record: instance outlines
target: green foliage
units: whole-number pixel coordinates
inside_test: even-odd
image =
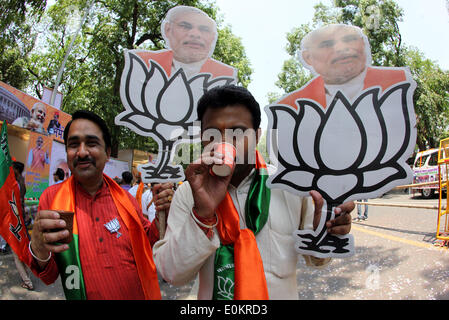
[[[449,72],[443,70],[432,61],[425,58],[423,54],[416,49],[410,48],[404,57],[406,65],[409,66],[414,78],[417,83],[417,88],[414,95],[415,111],[417,115],[417,125],[418,133],[417,145],[420,150],[424,150],[430,147],[438,147],[441,139],[446,138],[449,128]]]
[[[38,0],[3,0],[1,5],[2,9],[0,12],[0,80],[20,89],[22,89],[28,85],[28,71],[25,69],[28,62],[28,56],[34,46],[38,33],[34,28],[40,19],[44,11],[46,5],[46,1]]]
[[[230,27],[225,27],[220,29],[214,53],[212,57],[227,64],[232,66],[238,70],[238,81],[242,86],[247,87],[251,81],[250,76],[253,70],[251,69],[249,60],[246,55],[242,44],[241,39],[232,34]]]

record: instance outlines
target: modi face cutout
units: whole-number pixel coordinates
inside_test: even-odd
[[[156,162],[137,166],[142,175],[142,181],[146,183],[171,181],[175,182],[184,180],[182,165],[174,165],[172,160],[175,154],[176,146],[181,143],[199,140],[199,126],[194,124],[197,118],[196,107],[197,102],[205,92],[217,86],[224,85],[237,81],[237,69],[220,61],[211,58],[214,51],[218,35],[215,21],[200,9],[188,6],[176,6],[169,10],[161,24],[161,32],[167,48],[155,51],[136,49],[125,51],[125,64],[121,82],[120,94],[125,110],[116,117],[115,123],[119,125],[125,125],[139,134],[153,138],[158,144],[159,153]]]
[[[333,220],[332,209],[346,201],[375,198],[397,186],[410,183],[413,175],[406,161],[413,151],[416,141],[415,117],[412,94],[417,86],[408,68],[371,66],[371,52],[367,36],[355,25],[331,24],[312,31],[303,38],[298,56],[305,67],[314,73],[314,77],[306,84],[265,108],[269,121],[267,140],[268,150],[273,151],[269,158],[277,165],[277,171],[268,179],[267,184],[270,188],[280,188],[301,196],[307,196],[311,190],[317,191],[322,195],[326,205],[326,219],[320,221],[320,226],[325,226],[325,221]],[[327,233],[324,227],[314,234],[297,231],[297,252],[322,258],[350,256],[354,251],[353,236],[349,235],[339,238]]]
[[[370,55],[368,50],[369,46],[366,43],[366,39],[359,28],[353,26],[341,25],[330,25],[312,32],[307,35],[302,44],[302,58],[306,65],[316,73],[322,76],[326,84],[344,84],[363,72],[366,67]]]
[[[169,49],[173,50],[175,60],[184,63],[193,63],[203,60],[212,55],[215,45],[217,37],[217,31],[215,21],[202,11],[194,7],[178,6],[173,8],[168,12],[166,17],[162,24],[162,33],[163,37],[166,42]]]

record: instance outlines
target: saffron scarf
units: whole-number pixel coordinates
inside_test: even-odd
[[[128,230],[131,241],[132,249],[143,291],[146,299],[152,299],[156,300],[161,298],[156,269],[152,256],[152,251],[150,243],[142,225],[136,210],[123,189],[114,181],[106,175],[103,175],[103,180],[107,185],[120,216]],[[76,217],[75,192],[75,181],[73,176],[62,183],[53,200],[51,207],[52,210],[62,210],[75,212],[73,223],[73,240],[69,245],[69,249],[61,253],[56,254],[56,259],[60,273],[66,299],[71,300],[83,300],[87,299],[80,258],[79,233]],[[78,278],[74,279],[74,275],[78,275]]]
[[[142,210],[143,210],[142,205],[142,197],[144,189],[144,183],[142,182],[140,182],[136,193],[136,199],[138,203]]]
[[[240,229],[239,215],[228,191],[216,211],[220,221],[216,227],[222,244],[216,251],[215,260],[214,284],[213,299],[222,300],[268,300],[268,291],[264,272],[262,259],[259,252],[255,236],[264,226],[268,219],[271,191],[266,186],[266,181],[268,177],[267,167],[261,155],[256,150],[256,172],[251,184],[245,206],[245,213],[247,229]]]

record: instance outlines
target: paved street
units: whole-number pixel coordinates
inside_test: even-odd
[[[305,267],[301,261],[297,268],[298,290],[301,299],[327,299],[331,300],[348,299],[449,299],[449,250],[435,247],[433,243],[435,239],[437,215],[437,210],[373,206],[369,206],[368,220],[361,222],[354,222],[351,231],[354,236],[356,253],[353,257],[334,260],[326,270],[316,270]],[[405,194],[389,194],[380,199],[370,200],[374,202],[402,204],[406,203],[420,205],[438,205],[438,199],[425,200]],[[352,218],[357,216],[356,210],[352,212]]]
[[[300,299],[325,299],[330,300],[351,299],[380,299],[384,300],[411,299],[427,300],[432,299],[449,299],[449,249],[435,247],[433,243],[435,239],[437,210],[378,206],[369,206],[369,220],[353,223],[352,232],[355,239],[355,256],[342,259],[335,259],[326,269],[315,269],[306,267],[302,259],[298,262],[297,274]],[[50,286],[46,286],[33,276],[36,291],[28,291],[20,287],[20,278],[15,268],[12,255],[0,256],[0,299],[64,299],[60,281]],[[437,205],[438,198],[426,200],[403,193],[394,193],[370,201],[380,203],[386,203],[428,205]],[[195,286],[193,282],[181,288],[175,288],[161,281],[162,299],[194,299]],[[352,217],[356,217],[356,211],[352,211]]]

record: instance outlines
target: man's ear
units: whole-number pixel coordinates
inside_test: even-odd
[[[309,50],[304,50],[302,53],[302,58],[304,61],[305,62],[310,66],[312,66],[312,59],[311,54]]]
[[[107,159],[108,161],[110,159],[111,151],[111,147],[107,147],[106,149]]]
[[[164,26],[164,32],[168,39],[168,34],[170,33],[171,29],[171,22],[167,22]]]

